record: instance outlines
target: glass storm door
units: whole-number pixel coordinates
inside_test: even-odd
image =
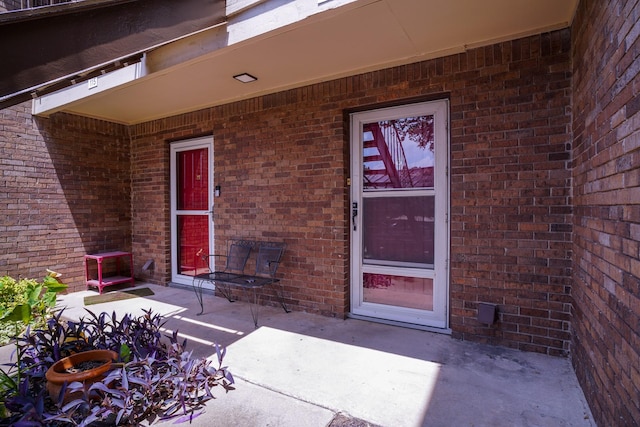
[[[448,281],[446,264],[448,257],[448,185],[447,170],[448,148],[448,101],[437,101],[351,114],[351,143],[352,147],[351,198],[351,315],[436,328],[447,328]]]
[[[213,247],[213,143],[212,138],[203,138],[194,140],[171,144],[171,190],[172,282],[191,285],[194,274],[206,267],[198,257],[199,252],[208,254]]]

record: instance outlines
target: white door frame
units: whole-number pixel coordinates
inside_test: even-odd
[[[400,324],[443,332],[448,332],[449,286],[448,262],[449,256],[449,226],[448,222],[449,202],[449,182],[448,173],[449,151],[449,100],[440,100],[360,112],[351,114],[351,208],[357,207],[360,211],[352,220],[351,229],[351,309],[350,316]],[[436,144],[434,151],[435,169],[434,189],[395,189],[391,195],[388,189],[386,194],[391,197],[435,195],[434,264],[433,269],[398,266],[365,265],[363,261],[362,216],[363,198],[376,195],[376,191],[363,192],[363,124],[372,122],[425,115],[434,115],[434,132]],[[363,296],[363,271],[374,274],[409,275],[413,277],[433,278],[433,311],[422,310],[365,302]]]
[[[205,215],[210,217],[209,232],[209,247],[212,251],[214,247],[214,225],[213,220],[214,200],[213,196],[214,180],[213,158],[214,152],[213,136],[212,136],[171,143],[170,153],[170,172],[171,240],[171,281],[178,284],[189,285],[193,284],[193,277],[188,275],[178,274],[179,269],[178,266],[178,223],[177,219],[179,214],[192,215]],[[178,152],[206,148],[208,151],[209,182],[208,183],[208,210],[197,210],[179,211],[176,209],[177,205],[176,170],[176,156]]]

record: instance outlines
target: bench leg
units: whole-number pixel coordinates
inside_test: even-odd
[[[286,305],[284,299],[284,286],[282,282],[280,282],[279,291],[277,290],[278,286],[276,286],[276,292],[278,295],[280,302],[281,305],[286,313],[290,313],[291,311]]]
[[[216,289],[218,289],[223,296],[230,302],[235,302],[236,300],[237,299],[233,298],[231,292],[230,287],[225,285],[221,283],[217,283],[216,285]]]
[[[202,280],[196,280],[194,277],[193,284],[193,289],[199,304],[201,308],[201,311],[196,315],[202,315],[204,311],[203,306],[202,281],[203,282]]]
[[[242,287],[243,291],[245,295],[245,297],[249,302],[250,309],[255,328],[259,327],[258,326],[258,318],[260,307],[259,295],[257,291],[259,289],[256,287],[251,287],[252,295],[249,294],[249,290],[245,287]],[[286,313],[290,313],[291,311],[286,305],[284,301],[284,286],[280,283],[280,291],[278,291],[278,287],[276,285],[276,292],[280,301],[280,303]]]
[[[257,330],[258,326],[258,318],[260,306],[259,301],[259,296],[257,292],[257,288],[253,287],[251,290],[252,296],[249,291],[246,287],[242,287],[245,298],[249,301],[249,305],[252,318],[254,322],[254,326]]]

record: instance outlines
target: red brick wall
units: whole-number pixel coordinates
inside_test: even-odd
[[[455,71],[452,87],[451,132],[451,324],[455,336],[497,343],[524,350],[560,355],[567,353],[569,341],[571,227],[570,166],[570,32],[564,30],[475,50],[450,65],[445,58],[443,65],[445,70],[452,66]],[[498,303],[500,321],[496,327],[481,326],[475,319],[477,302]]]
[[[0,243],[0,274],[36,278],[44,277],[46,267],[63,273],[63,280],[74,290],[84,289],[83,255],[88,252],[116,249],[129,249],[131,232],[130,211],[130,187],[129,144],[126,128],[120,125],[63,114],[59,114],[50,119],[34,119],[31,115],[31,102],[0,110]]]
[[[573,110],[574,148],[574,261],[573,288],[574,306],[572,324],[574,330],[572,342],[573,362],[579,379],[598,424],[604,426],[636,426],[640,420],[640,140],[638,132],[640,125],[640,96],[638,92],[640,61],[638,54],[640,46],[639,27],[640,5],[636,2],[613,1],[607,2],[582,0],[573,25],[573,65],[574,71]]]
[[[296,309],[343,317],[349,310],[348,189],[346,185],[349,163],[348,124],[345,111],[418,97],[449,97],[451,101],[451,326],[456,337],[486,341],[543,353],[566,354],[569,342],[571,227],[569,151],[570,147],[570,32],[565,30],[472,50],[463,54],[340,79],[132,127],[134,253],[139,258],[153,257],[159,266],[150,279],[163,283],[169,280],[168,163],[169,141],[213,133],[215,148],[215,179],[222,187],[222,196],[216,199],[216,228],[219,251],[230,237],[285,240],[289,247],[281,270],[289,301]],[[499,303],[500,323],[490,328],[475,321],[478,301]]]

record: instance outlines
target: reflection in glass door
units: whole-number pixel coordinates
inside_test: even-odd
[[[172,258],[172,281],[176,283],[191,284],[194,274],[205,267],[199,259],[198,254],[203,253],[208,254],[213,246],[213,230],[212,213],[213,209],[212,188],[213,179],[212,166],[212,154],[213,146],[211,137],[172,144],[171,150],[171,166]]]
[[[448,150],[447,120],[448,105],[445,100],[353,114],[351,118],[352,132],[352,296],[351,311],[353,315],[441,328],[447,328],[447,288],[448,226],[446,217],[448,202],[448,189],[446,173]]]

